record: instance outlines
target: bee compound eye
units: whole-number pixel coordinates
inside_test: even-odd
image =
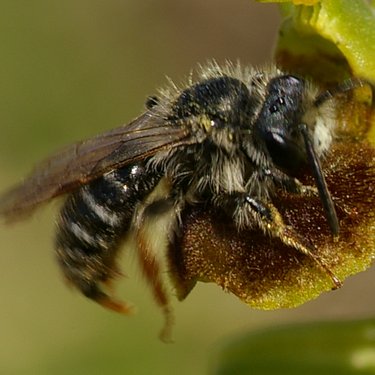
[[[296,173],[302,165],[306,163],[306,156],[305,151],[303,145],[296,141],[296,139],[288,137],[288,135],[277,132],[268,131],[264,133],[264,139],[266,147],[272,159],[276,166],[287,173],[292,175]]]

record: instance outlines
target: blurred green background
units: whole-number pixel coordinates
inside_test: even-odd
[[[219,61],[240,59],[244,64],[259,64],[269,61],[279,21],[277,7],[246,0],[194,0],[186,1],[164,0],[64,0],[1,0],[0,9],[0,183],[2,191],[28,172],[36,162],[55,150],[76,140],[89,137],[128,121],[141,112],[145,98],[166,82],[165,74],[177,81],[184,76],[198,63],[214,57]],[[55,202],[38,212],[31,220],[9,227],[0,226],[0,374],[176,374],[207,374],[212,352],[231,336],[264,327],[273,327],[293,322],[365,317],[373,315],[375,308],[373,293],[375,269],[348,279],[342,289],[325,295],[297,309],[268,312],[252,310],[214,285],[199,284],[184,303],[175,302],[176,325],[174,331],[175,344],[162,344],[157,337],[162,324],[162,316],[138,272],[134,256],[124,257],[123,265],[127,277],[119,286],[121,295],[138,306],[138,314],[129,318],[105,311],[65,286],[53,258],[52,246],[54,219],[59,204]]]

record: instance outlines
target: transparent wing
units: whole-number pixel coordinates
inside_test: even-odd
[[[175,127],[165,123],[164,119],[148,111],[128,124],[114,129],[91,139],[73,144],[47,159],[38,165],[31,174],[21,183],[0,197],[0,216],[4,217],[6,221],[11,221],[29,214],[40,204],[64,193],[71,191],[111,170],[152,155],[161,150],[192,142],[192,138],[187,128],[182,126]]]

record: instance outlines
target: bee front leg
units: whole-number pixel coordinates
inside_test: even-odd
[[[290,176],[280,171],[272,171],[272,178],[275,185],[280,189],[285,190],[291,193],[306,196],[315,197],[319,197],[319,193],[316,186],[308,185],[303,184],[299,179]],[[262,173],[265,174],[265,172]]]
[[[311,258],[331,279],[336,289],[342,285],[341,281],[337,278],[325,263],[315,254],[313,245],[304,237],[299,234],[292,226],[285,224],[280,213],[274,205],[270,202],[255,198],[245,193],[237,193],[226,197],[225,199],[221,198],[219,202],[224,203],[224,208],[227,212],[230,208],[232,211],[232,216],[237,227],[240,230],[256,226],[260,228],[265,234],[280,240],[286,245],[293,248]],[[228,204],[230,200],[232,203]]]

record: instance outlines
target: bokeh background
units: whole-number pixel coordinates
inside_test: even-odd
[[[219,61],[240,59],[244,64],[261,64],[270,60],[279,21],[278,11],[275,6],[247,0],[79,0],[2,0],[0,6],[0,185],[2,191],[26,174],[36,162],[60,147],[127,122],[142,111],[145,98],[166,82],[166,75],[177,81],[199,63],[214,57]],[[325,295],[296,309],[268,312],[252,310],[214,285],[199,284],[183,303],[175,302],[174,344],[162,344],[157,337],[163,319],[137,269],[134,256],[124,254],[123,266],[127,277],[119,284],[119,294],[138,306],[138,314],[128,318],[104,310],[65,286],[55,264],[52,249],[54,219],[59,203],[54,201],[29,220],[10,227],[0,226],[0,374],[57,374],[205,374],[209,371],[213,352],[229,339],[237,334],[294,322],[359,318],[373,315],[375,308],[373,295],[374,269],[348,279],[342,289]]]

